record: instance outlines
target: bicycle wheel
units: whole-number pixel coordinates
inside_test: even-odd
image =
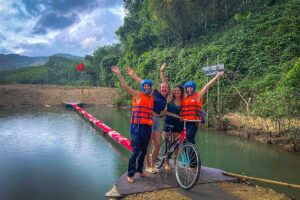
[[[175,170],[176,174],[176,178],[179,184],[183,189],[188,190],[192,188],[197,182],[200,174],[201,167],[201,163],[200,156],[197,151],[194,145],[189,143],[184,145],[183,146],[180,150],[177,157],[176,162]]]
[[[158,156],[155,160],[155,167],[157,168],[161,168],[163,165],[166,157],[167,151],[167,146],[165,138],[163,136],[161,146],[160,145],[160,150]]]

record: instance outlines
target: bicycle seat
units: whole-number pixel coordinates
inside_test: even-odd
[[[168,124],[166,124],[165,127],[165,129],[170,130],[166,132],[165,130],[166,133],[171,133],[172,131],[175,127],[175,126]]]

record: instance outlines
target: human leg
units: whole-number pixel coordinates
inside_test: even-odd
[[[144,129],[143,125],[138,125],[134,124],[131,133],[131,139],[132,153],[129,159],[128,166],[128,172],[127,179],[130,183],[134,182],[133,176],[137,171],[137,167],[139,166],[136,166],[137,160],[143,153],[143,140],[142,136],[143,130]],[[146,147],[148,144],[147,142]],[[151,128],[150,129],[151,131]]]
[[[179,146],[174,152],[174,158],[173,156],[174,166],[176,165],[176,161],[179,149]],[[174,134],[173,137],[174,138],[176,138],[182,133],[178,132],[174,132],[176,133],[172,133]]]
[[[136,160],[140,153],[139,143],[140,137],[139,139],[138,129],[138,125],[134,126],[132,131],[131,134],[131,140],[132,152],[128,162],[128,174],[127,176],[128,182],[133,182],[132,178],[134,175],[136,171]]]
[[[154,146],[153,144],[152,156],[151,160],[152,164],[152,166],[155,166],[155,161],[159,153],[161,144],[162,142],[162,132],[160,131],[157,131],[153,132],[153,142]],[[157,172],[160,172],[160,170],[155,168],[153,169]]]
[[[156,129],[159,129],[160,125],[160,120],[159,116],[155,116],[157,115],[153,116],[153,120],[152,131],[151,138],[149,144],[147,148],[147,152],[145,158],[146,162],[146,171],[150,173],[155,173],[154,168],[154,163],[152,161],[153,155],[151,151],[152,144],[155,145],[154,140],[154,136],[153,136]]]
[[[153,142],[153,134],[151,134],[151,137],[147,147],[147,152],[145,158],[146,171],[150,171],[147,169],[152,169],[151,158],[150,153],[151,155],[151,146]]]
[[[198,124],[194,122],[187,122],[186,125],[186,137],[189,142],[193,144],[195,144],[195,136],[198,129]]]
[[[149,142],[151,138],[151,126],[145,125],[141,131],[139,132],[140,136],[140,154],[138,158],[137,156],[137,167],[136,172],[143,176],[143,168],[145,157],[147,153],[147,149]]]

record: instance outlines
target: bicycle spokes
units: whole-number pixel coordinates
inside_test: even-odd
[[[196,183],[199,177],[200,171],[201,162],[195,147],[191,144],[185,144],[181,149],[177,158],[176,163],[175,169],[176,171],[176,177],[178,182],[181,187],[187,190],[192,188]]]

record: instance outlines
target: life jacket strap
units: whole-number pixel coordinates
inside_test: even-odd
[[[143,106],[131,106],[131,108],[142,108],[147,109],[152,111],[153,109],[149,107]]]

